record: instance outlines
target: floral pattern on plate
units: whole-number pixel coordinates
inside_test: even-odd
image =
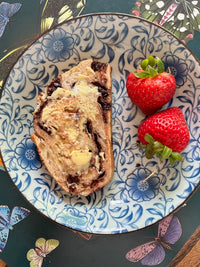
[[[115,14],[99,14],[80,17],[62,24],[46,33],[33,43],[19,59],[13,68],[4,86],[0,109],[1,126],[0,131],[0,145],[5,164],[11,178],[22,193],[36,208],[50,219],[75,230],[91,233],[112,234],[132,231],[143,228],[164,218],[183,203],[199,184],[200,142],[199,138],[200,96],[199,92],[200,84],[200,67],[198,62],[187,48],[179,41],[165,30],[144,20],[130,16]],[[40,161],[35,146],[30,143],[30,136],[33,131],[33,111],[36,106],[36,99],[39,93],[61,72],[69,69],[80,61],[87,58],[91,58],[110,63],[112,67],[113,87],[112,123],[113,131],[113,150],[115,161],[115,170],[113,180],[100,191],[94,193],[87,197],[79,196],[73,196],[64,192],[51,177]],[[172,167],[168,161],[161,163],[155,159],[147,160],[143,152],[137,148],[137,130],[140,123],[145,117],[131,102],[126,92],[125,84],[128,73],[138,67],[143,59],[150,54],[160,57],[165,63],[166,68],[172,68],[177,81],[177,88],[175,96],[164,108],[171,106],[179,106],[182,110],[190,131],[190,143],[183,153],[184,161],[176,164]],[[149,179],[144,179],[153,173]]]

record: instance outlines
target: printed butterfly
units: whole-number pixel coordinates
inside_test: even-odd
[[[36,34],[41,34],[52,27],[57,25],[57,23],[68,19],[80,15],[86,4],[86,0],[75,0],[71,1],[61,0],[57,1],[53,0],[40,0],[39,3],[43,7],[41,17],[41,30]],[[6,78],[10,69],[19,57],[33,40],[36,37],[33,34],[33,38],[28,40],[23,40],[20,46],[16,47],[16,43],[12,44],[10,47],[3,51],[4,52],[10,51],[0,59],[0,91],[3,84],[3,82]],[[3,32],[7,23],[4,22],[6,16],[1,15],[1,9],[8,9],[7,2],[5,7],[0,9],[0,33]],[[4,3],[2,2],[0,6]]]
[[[153,239],[155,240],[141,245],[129,251],[126,255],[126,259],[132,262],[136,262],[140,261],[144,265],[148,265],[150,266],[159,264],[164,260],[165,256],[165,252],[164,248],[172,250],[170,246],[167,244],[174,244],[178,241],[181,236],[182,232],[182,228],[180,223],[177,217],[173,217],[173,215],[170,215],[164,219],[159,223],[158,230],[158,236]]]
[[[41,32],[43,32],[48,29],[68,19],[78,16],[84,8],[86,4],[86,0],[75,0],[71,1],[61,0],[57,1],[53,0],[46,0],[44,6],[41,17]],[[41,5],[43,1],[40,1]]]
[[[10,210],[8,206],[0,206],[0,251],[1,253],[4,249],[8,239],[9,231],[13,229],[13,226],[19,222],[24,219],[29,215],[30,211],[22,207],[14,207],[11,213],[10,214]]]
[[[143,0],[139,1],[136,1],[135,6],[131,13],[135,15],[146,19],[163,26],[177,36],[180,40],[184,40],[186,42],[192,39],[194,35],[194,31],[200,31],[200,5],[199,1],[195,0],[191,1],[185,0],[170,0],[164,1]]]
[[[18,12],[21,7],[21,4],[19,3],[10,4],[6,2],[2,2],[1,4],[0,2],[0,38],[3,34],[6,26],[9,21],[9,18],[13,16],[16,12]]]
[[[27,253],[27,258],[30,262],[30,266],[33,267],[41,267],[43,262],[43,259],[52,251],[59,245],[59,241],[54,239],[51,239],[47,240],[43,238],[40,238],[36,240],[35,247],[37,248],[33,249],[30,249]]]

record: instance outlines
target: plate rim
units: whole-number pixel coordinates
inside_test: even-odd
[[[34,40],[27,45],[23,51],[19,55],[11,66],[9,71],[5,78],[1,87],[0,94],[0,104],[1,102],[2,96],[4,89],[6,83],[9,77],[12,70],[19,60],[27,51],[27,50],[43,36],[55,29],[59,27],[72,21],[82,19],[82,18],[102,16],[121,16],[134,19],[145,22],[159,28],[165,32],[169,34],[185,47],[191,54],[200,66],[200,61],[191,49],[184,43],[175,35],[166,29],[162,26],[154,23],[146,19],[129,14],[117,12],[94,12],[96,13],[91,13],[80,15],[81,16],[71,18],[56,25],[45,31],[34,39]],[[172,211],[167,215],[160,219],[146,226],[137,229],[129,230],[131,231],[117,233],[113,232],[95,232],[95,233],[78,229],[75,229],[69,226],[64,225],[56,221],[49,217],[41,211],[34,206],[20,190],[16,185],[10,175],[4,162],[4,159],[2,155],[1,148],[0,149],[0,156],[2,160],[4,169],[0,171],[5,171],[9,178],[12,182],[17,190],[26,202],[38,213],[48,220],[66,229],[66,228],[72,231],[100,236],[105,236],[122,235],[128,234],[150,228],[157,224],[164,219],[169,216],[179,211],[193,195],[197,192],[200,187],[200,180],[197,184],[191,193],[184,200],[181,204],[180,204]]]

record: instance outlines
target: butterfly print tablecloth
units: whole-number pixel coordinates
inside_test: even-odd
[[[42,215],[24,199],[8,176],[0,158],[0,175],[1,179],[0,194],[0,258],[6,262],[10,267],[41,266],[93,266],[97,267],[108,266],[124,267],[129,266],[141,266],[151,264],[165,267],[169,265],[199,225],[200,215],[198,204],[200,200],[199,189],[191,197],[175,214],[168,217],[156,224],[139,231],[118,235],[94,235],[89,233],[79,232],[62,227]],[[192,50],[196,57],[200,59],[199,45],[200,37],[200,1],[172,0],[165,1],[155,0],[118,0],[114,1],[108,0],[95,1],[89,0],[38,0],[30,1],[21,0],[15,1],[0,2],[0,87],[1,87],[14,63],[35,38],[57,24],[74,17],[81,15],[100,12],[119,12],[143,18],[160,25],[172,33]],[[181,85],[185,80],[186,70],[176,57],[170,57],[167,64],[174,67],[177,84]],[[197,148],[194,152],[199,165],[199,178],[200,176],[200,152]],[[175,66],[182,66],[180,69]]]

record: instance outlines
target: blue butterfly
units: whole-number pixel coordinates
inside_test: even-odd
[[[30,211],[22,207],[17,207],[17,206],[13,208],[12,212],[11,213],[9,207],[5,205],[6,206],[1,205],[0,208],[0,251],[1,253],[4,249],[6,245],[8,239],[9,231],[13,229],[13,226],[19,222],[24,219],[29,215]]]
[[[13,16],[16,12],[18,12],[21,7],[21,4],[19,3],[10,4],[6,2],[2,2],[0,5],[0,37],[2,36],[6,26],[9,21],[9,18]]]

